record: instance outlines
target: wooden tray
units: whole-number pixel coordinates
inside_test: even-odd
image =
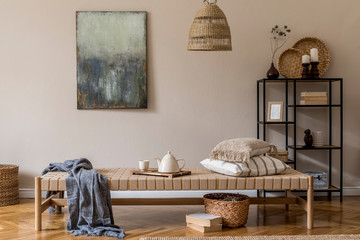
[[[187,175],[191,175],[191,171],[183,171],[172,173],[161,173],[156,170],[158,169],[148,169],[148,171],[135,170],[131,170],[130,173],[132,175],[145,175],[156,176],[172,178]]]

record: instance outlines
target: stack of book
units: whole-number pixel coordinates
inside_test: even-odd
[[[220,231],[222,230],[222,218],[218,216],[208,214],[204,213],[192,213],[194,214],[190,214],[186,215],[187,228],[188,227],[198,231],[205,233],[209,232]]]
[[[328,101],[326,92],[301,92],[300,105],[327,105]]]

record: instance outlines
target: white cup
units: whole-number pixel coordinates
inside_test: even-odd
[[[319,131],[316,131],[312,133],[313,139],[313,146],[321,146],[325,145],[325,134],[323,132]]]
[[[147,171],[149,167],[149,160],[140,160],[139,163],[139,169],[142,171]]]

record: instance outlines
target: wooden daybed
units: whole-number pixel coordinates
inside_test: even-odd
[[[285,204],[288,210],[288,204],[299,204],[307,213],[307,229],[313,229],[313,178],[302,173],[292,169],[288,169],[283,173],[278,175],[259,177],[234,177],[217,174],[203,168],[195,168],[185,169],[193,171],[191,175],[174,178],[169,178],[139,175],[130,175],[131,168],[105,168],[96,170],[109,179],[110,190],[115,191],[159,191],[204,190],[208,191],[215,190],[285,190],[285,197],[251,198],[251,204]],[[68,175],[66,172],[50,172],[40,177],[35,177],[35,230],[41,231],[41,214],[50,206],[56,206],[59,212],[62,207],[67,205],[67,200],[63,198],[66,187],[65,180]],[[172,198],[122,198],[112,199],[112,205],[203,205],[203,198],[177,198]],[[41,191],[58,191],[58,194],[54,195],[42,202],[41,195]],[[307,201],[294,194],[291,190],[307,190]]]

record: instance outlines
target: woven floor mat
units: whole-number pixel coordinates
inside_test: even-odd
[[[142,240],[356,240],[354,239],[359,240],[360,239],[360,235],[356,234],[358,235],[294,235],[288,236],[290,235],[282,236],[248,236],[234,237],[230,236],[220,237],[146,237],[139,239]]]

